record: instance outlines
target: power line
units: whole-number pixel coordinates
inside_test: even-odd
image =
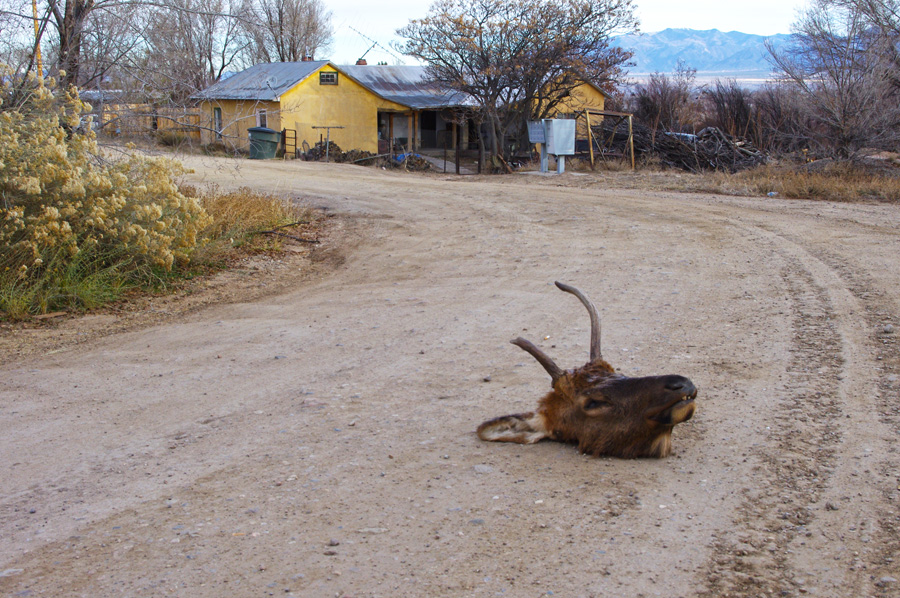
[[[398,61],[402,61],[402,59],[390,50],[386,48],[376,40],[372,39],[355,28],[347,24],[347,27],[374,45],[372,47],[378,46],[382,50],[386,52]]]

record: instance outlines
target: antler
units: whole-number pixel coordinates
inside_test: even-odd
[[[557,281],[555,284],[559,289],[572,294],[576,296],[587,309],[589,313],[591,322],[591,332],[590,359],[592,362],[597,359],[602,358],[601,349],[601,336],[600,319],[597,311],[592,303],[581,291],[574,287]]]
[[[536,346],[529,341],[521,337],[519,337],[511,341],[511,343],[518,346],[533,356],[541,364],[551,377],[553,385],[557,380],[563,376],[564,371],[556,365],[554,361]]]

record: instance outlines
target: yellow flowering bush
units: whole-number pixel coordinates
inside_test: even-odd
[[[0,258],[8,267],[10,258],[29,268],[39,265],[46,252],[61,249],[73,255],[86,244],[115,248],[134,258],[168,270],[176,260],[185,260],[197,242],[199,232],[211,221],[196,198],[189,198],[180,193],[172,177],[180,175],[180,166],[173,161],[135,156],[113,160],[101,154],[90,126],[80,130],[81,116],[89,107],[80,100],[74,88],[64,92],[54,89],[51,83],[34,85],[25,104],[7,109],[0,104]],[[9,96],[5,78],[0,94]]]
[[[23,96],[21,84],[14,92],[12,74],[0,68],[0,103],[0,134],[0,279],[8,280],[11,272],[22,281],[47,269],[51,260],[58,267],[85,250],[101,260],[107,255],[134,268],[146,266],[167,271],[179,262],[186,262],[202,231],[212,221],[197,199],[183,195],[173,179],[183,171],[177,162],[140,156],[114,157],[102,155],[89,122],[83,127],[82,116],[90,107],[79,99],[77,89],[59,90],[52,80],[26,82],[28,92]]]

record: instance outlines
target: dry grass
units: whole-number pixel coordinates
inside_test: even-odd
[[[204,235],[213,239],[227,237],[237,239],[243,239],[256,233],[295,222],[310,222],[313,218],[313,211],[284,199],[245,188],[227,192],[221,192],[214,188],[202,193],[196,194],[199,198],[202,206],[213,219],[213,223],[204,231]]]
[[[301,206],[287,199],[244,188],[233,191],[221,191],[213,186],[202,193],[192,188],[182,189],[185,193],[198,198],[205,211],[212,217],[213,221],[203,232],[204,242],[198,245],[191,258],[192,265],[199,267],[223,267],[232,261],[250,253],[280,251],[286,235],[304,238],[318,229],[321,215],[313,209]]]
[[[708,193],[757,197],[771,194],[783,198],[855,202],[859,201],[900,202],[900,167],[889,161],[880,162],[869,160],[862,163],[838,162],[828,163],[767,165],[734,174],[718,172],[696,174],[644,164],[632,172],[629,166],[623,169],[598,167],[591,173],[590,182],[580,183],[587,186],[615,187],[653,191],[674,191],[692,193]]]
[[[701,190],[724,194],[753,196],[774,193],[781,197],[801,199],[811,199],[852,202],[857,201],[874,201],[895,202],[900,201],[900,177],[884,169],[876,170],[869,166],[855,165],[851,163],[831,163],[818,168],[769,165],[731,175],[716,172],[702,177],[694,183],[700,183]]]

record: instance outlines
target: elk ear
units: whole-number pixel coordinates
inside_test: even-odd
[[[533,412],[503,416],[484,422],[477,428],[477,434],[479,438],[486,441],[509,442],[524,444],[532,444],[550,436],[547,430],[542,416]]]

